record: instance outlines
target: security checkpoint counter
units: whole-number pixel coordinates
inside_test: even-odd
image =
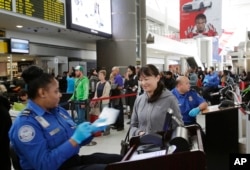
[[[214,170],[229,169],[229,162],[230,154],[239,152],[238,135],[238,111],[239,107],[237,106],[223,108],[219,108],[218,105],[207,106],[209,107],[205,110],[201,112],[205,117],[205,131],[206,135],[205,144],[205,151],[207,160],[208,170]]]

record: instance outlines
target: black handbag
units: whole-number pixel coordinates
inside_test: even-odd
[[[129,130],[128,130],[124,140],[121,140],[121,148],[120,153],[122,156],[126,156],[125,155],[128,151],[130,148],[129,139],[130,141],[129,137],[130,127]]]

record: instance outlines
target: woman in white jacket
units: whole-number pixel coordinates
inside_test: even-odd
[[[105,98],[110,96],[111,85],[110,84],[108,80],[107,82],[105,78],[106,76],[106,70],[101,70],[98,72],[98,76],[99,80],[96,85],[96,88],[94,96],[93,100],[94,99],[101,98]],[[103,99],[97,101],[98,103],[93,102],[95,103],[93,104],[97,104],[97,105],[100,109],[99,111],[101,112],[104,107],[108,107],[110,100],[108,99],[101,100]],[[104,132],[103,135],[107,135],[110,134],[110,127],[108,126]]]
[[[108,80],[107,82],[105,78],[106,76],[106,70],[101,70],[98,72],[98,76],[99,80],[96,85],[96,89],[95,91],[94,98],[92,99],[101,98],[105,98],[110,96],[111,85],[110,84]],[[100,106],[101,111],[104,107],[107,107],[109,103],[109,99],[106,99],[98,101],[101,102],[101,108]]]

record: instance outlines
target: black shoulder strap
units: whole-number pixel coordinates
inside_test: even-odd
[[[76,81],[75,86],[75,90],[77,88],[81,80],[84,79],[84,76],[80,78]]]
[[[172,115],[167,112],[166,117],[165,115],[165,120],[163,130],[164,131],[172,130]]]
[[[128,141],[129,143],[130,138],[129,140],[129,135],[131,127],[130,126],[126,134],[124,141]]]

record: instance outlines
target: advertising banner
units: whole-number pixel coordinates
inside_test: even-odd
[[[181,39],[192,38],[197,38],[207,36],[211,37],[220,35],[222,31],[221,27],[222,5],[222,0],[180,0],[180,37]]]
[[[226,52],[232,50],[229,47],[229,41],[232,37],[234,35],[234,31],[236,30],[223,30],[223,31],[220,37],[219,38],[219,54],[221,55],[225,55],[228,53]]]
[[[213,40],[213,62],[217,62],[220,63],[221,61],[221,57],[219,55],[219,38],[218,37],[214,37]]]

